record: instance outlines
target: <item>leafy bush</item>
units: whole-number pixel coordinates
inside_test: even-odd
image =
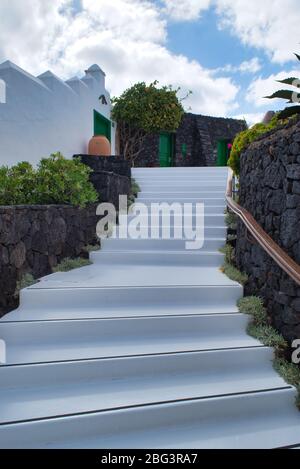
[[[279,121],[278,114],[276,114],[272,119],[269,124],[265,124],[261,123],[255,125],[249,129],[241,132],[235,138],[228,163],[236,175],[239,175],[240,169],[240,157],[242,153],[247,147],[251,143],[258,139],[262,135],[271,130],[277,126]]]
[[[138,83],[126,90],[120,97],[111,99],[113,104],[112,117],[118,124],[121,147],[121,151],[125,159],[131,160],[132,164],[142,151],[146,135],[151,133],[168,132],[173,132],[179,127],[184,111],[181,101],[177,96],[179,89],[174,89],[170,86],[157,87],[159,82],[155,81],[148,85],[144,82]]]
[[[30,163],[23,162],[11,168],[5,167],[0,167],[0,205],[41,204],[70,204],[82,207],[89,203],[97,202],[98,196],[93,186],[89,181],[89,175],[91,170],[77,159],[71,160],[66,159],[59,153],[51,155],[49,158],[43,158],[35,170]]]
[[[36,172],[30,164],[26,162],[22,162],[10,168],[4,166],[0,167],[0,205],[17,205],[35,203],[37,181]]]
[[[87,266],[92,264],[92,262],[87,259],[80,258],[74,259],[69,258],[65,258],[60,264],[53,268],[53,272],[55,273],[60,272],[68,272],[75,269]]]

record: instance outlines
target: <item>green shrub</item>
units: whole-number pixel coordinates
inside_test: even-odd
[[[273,118],[269,124],[265,124],[261,123],[255,125],[249,129],[241,132],[235,138],[228,163],[236,175],[239,175],[240,169],[240,157],[242,153],[246,148],[249,144],[256,140],[262,135],[276,127],[279,123],[278,114],[276,114]]]
[[[65,258],[60,264],[53,268],[53,272],[55,273],[60,272],[66,272],[79,268],[93,264],[90,260],[81,258],[73,259],[69,258]]]
[[[82,207],[89,203],[97,202],[98,196],[93,186],[89,181],[89,175],[92,170],[77,159],[69,160],[64,158],[60,153],[50,155],[50,158],[43,158],[39,164],[37,175],[37,191],[39,199],[38,203],[47,204],[69,204]]]
[[[0,205],[17,205],[35,203],[37,181],[36,172],[33,168],[30,163],[22,162],[10,168],[4,166],[0,167]]]
[[[35,170],[28,162],[23,162],[11,168],[5,167],[0,167],[0,205],[47,204],[70,204],[82,207],[89,203],[97,202],[98,196],[93,186],[89,181],[90,168],[83,164],[78,159],[70,160],[66,159],[59,153],[51,155],[49,158],[43,158]]]

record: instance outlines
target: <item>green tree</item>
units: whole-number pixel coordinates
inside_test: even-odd
[[[290,106],[284,109],[279,115],[279,119],[285,119],[297,114],[300,114],[300,95],[299,90],[300,86],[300,78],[291,77],[283,80],[278,80],[278,82],[287,85],[294,86],[298,91],[294,90],[280,90],[276,92],[270,96],[266,96],[267,99],[274,99],[278,98],[286,100],[288,104],[294,104],[294,106]],[[295,55],[300,62],[300,55],[296,54]]]
[[[168,132],[174,132],[179,126],[184,113],[182,102],[190,93],[182,99],[179,99],[177,95],[179,89],[174,90],[171,86],[157,87],[158,82],[156,81],[148,85],[143,82],[137,84],[126,90],[119,98],[113,98],[113,107],[112,116],[118,125],[120,139],[121,151],[125,158],[131,161],[134,166],[135,161],[141,153],[146,136],[151,133]]]

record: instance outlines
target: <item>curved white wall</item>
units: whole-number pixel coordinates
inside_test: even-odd
[[[0,65],[0,81],[2,80],[6,83],[5,104],[0,98],[0,165],[12,165],[21,161],[29,161],[34,164],[42,158],[58,151],[69,157],[79,153],[87,153],[87,145],[94,132],[93,111],[96,110],[110,120],[111,109],[110,98],[105,88],[105,75],[98,66],[93,66],[87,71],[82,79],[76,77],[65,82],[61,80],[49,71],[37,78],[29,74],[12,63],[8,61]],[[112,154],[115,154],[115,127],[112,126]],[[104,94],[108,105],[103,104],[99,97]]]

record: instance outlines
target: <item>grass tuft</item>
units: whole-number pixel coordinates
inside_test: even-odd
[[[17,298],[20,292],[20,291],[33,285],[39,282],[34,278],[32,274],[28,273],[27,273],[22,276],[22,277],[18,282],[17,281],[16,288],[14,296]]]
[[[234,249],[230,244],[226,244],[223,248],[220,249],[220,253],[224,254],[226,262],[231,263],[235,262],[234,261],[235,254]]]
[[[253,337],[260,341],[263,345],[270,347],[275,348],[277,352],[285,350],[289,346],[285,340],[272,326],[268,325],[258,325],[252,322],[248,327],[248,334]]]
[[[237,222],[238,218],[233,212],[226,211],[225,214],[226,212],[225,218],[225,222],[228,228],[233,229],[231,230],[236,230],[237,226]]]
[[[238,307],[241,313],[247,314],[252,316],[256,325],[268,325],[268,318],[266,310],[264,307],[262,299],[258,297],[254,296],[250,296],[241,299],[238,303]]]
[[[134,178],[133,180],[132,178],[131,190],[132,194],[136,197],[141,191],[141,189],[139,185]]]
[[[68,258],[66,258],[58,265],[54,268],[53,267],[53,271],[54,273],[61,272],[66,272],[79,268],[93,264],[90,260],[81,258],[74,259]]]
[[[229,262],[225,261],[225,262],[222,268],[221,267],[221,272],[222,272],[227,275],[228,278],[241,284],[241,285],[245,285],[248,280],[248,278],[247,274],[241,272],[235,267],[231,264]]]
[[[248,327],[247,331],[249,335],[258,340],[265,346],[274,348],[275,352],[275,359],[273,364],[274,368],[285,381],[289,384],[296,387],[298,394],[296,401],[296,404],[300,411],[300,368],[296,365],[290,362],[284,357],[288,348],[288,344],[281,334],[276,331],[268,322],[268,317],[267,312],[263,305],[263,301],[260,297],[251,296],[241,299],[238,303],[238,308],[241,313],[252,315],[252,321]]]
[[[293,386],[298,387],[300,386],[300,368],[296,365],[292,363],[286,362],[288,361],[283,358],[275,358],[274,363],[274,369],[284,378],[287,383]]]
[[[88,252],[86,253],[96,252],[100,250],[101,250],[101,248],[100,244],[95,244],[97,245],[89,245],[85,246],[84,251]]]

